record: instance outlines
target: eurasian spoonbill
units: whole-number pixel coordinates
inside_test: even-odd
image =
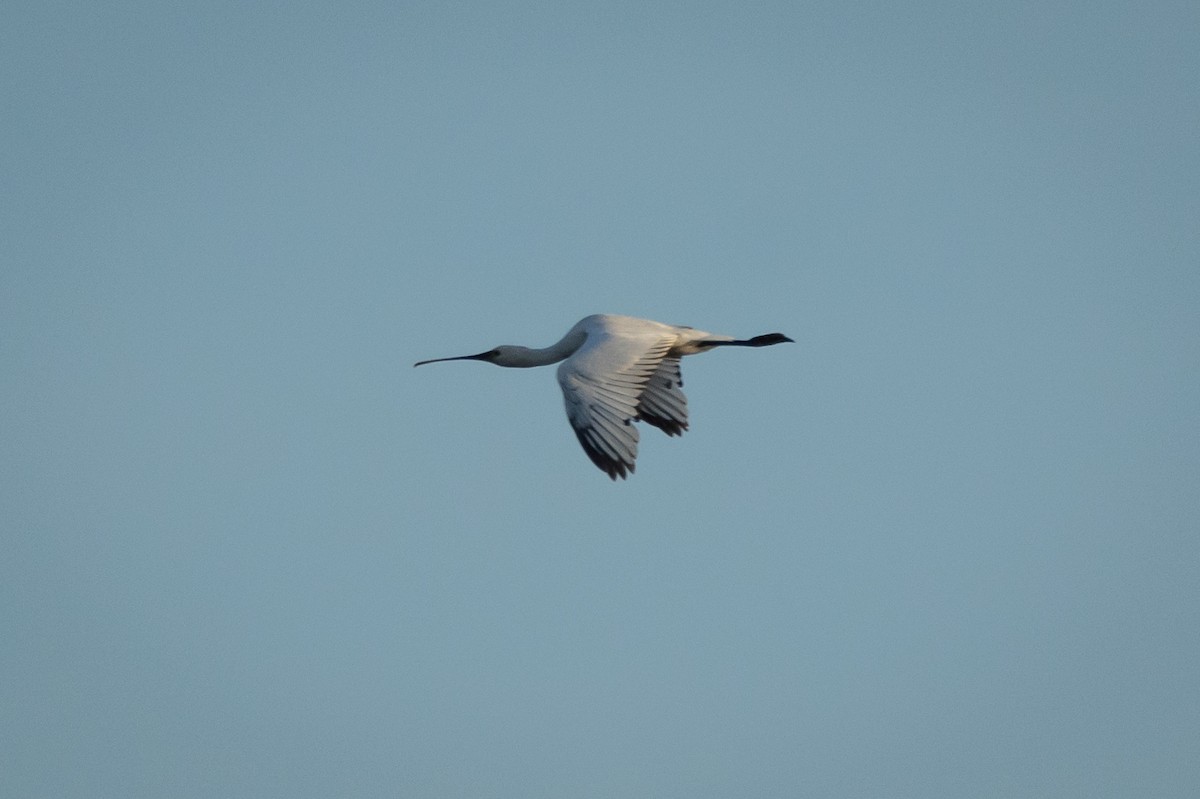
[[[687,401],[681,389],[680,358],[724,346],[762,347],[794,341],[781,333],[769,333],[744,340],[628,316],[599,314],[587,316],[572,327],[560,341],[542,350],[505,344],[479,354],[420,361],[413,366],[452,360],[479,360],[506,367],[533,367],[562,362],[557,371],[570,424],[589,459],[614,480],[634,472],[639,435],[633,421],[643,421],[674,437],[688,428]]]

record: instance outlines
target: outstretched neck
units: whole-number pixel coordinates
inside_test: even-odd
[[[520,346],[506,345],[497,348],[498,355],[491,361],[497,365],[515,368],[524,368],[548,365],[562,361],[574,353],[583,343],[586,337],[584,332],[573,329],[559,341],[547,348],[531,348]]]

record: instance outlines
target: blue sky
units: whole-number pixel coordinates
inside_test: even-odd
[[[10,3],[0,15],[0,212],[0,495],[6,555],[0,561],[0,794],[69,797],[727,797],[1186,797],[1200,784],[1200,542],[1200,11],[1194,3],[371,3],[212,4]],[[545,346],[590,312],[626,313],[743,337],[780,329],[796,346],[720,351],[684,362],[693,428],[679,440],[645,430],[637,476],[616,485],[589,463],[568,428],[552,370],[504,370],[465,362],[412,371],[412,362],[510,343]]]

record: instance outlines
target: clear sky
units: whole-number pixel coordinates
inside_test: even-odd
[[[680,3],[610,2],[69,3],[38,0],[0,10],[0,522],[0,795],[15,797],[621,797],[1193,797],[1200,776],[1200,4],[1185,2]],[[740,336],[782,330],[796,345],[720,352],[684,361],[693,428],[679,440],[646,429],[637,475],[615,485],[588,462],[567,426],[553,369],[507,370],[470,362],[411,369],[417,359],[477,352],[500,343],[546,346],[589,312],[623,313]]]

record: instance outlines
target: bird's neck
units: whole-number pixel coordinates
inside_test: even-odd
[[[563,361],[581,347],[587,335],[582,332],[573,329],[559,341],[549,347],[543,348],[511,347],[502,358],[495,361],[498,365],[507,367],[520,368],[534,367],[548,365]]]

